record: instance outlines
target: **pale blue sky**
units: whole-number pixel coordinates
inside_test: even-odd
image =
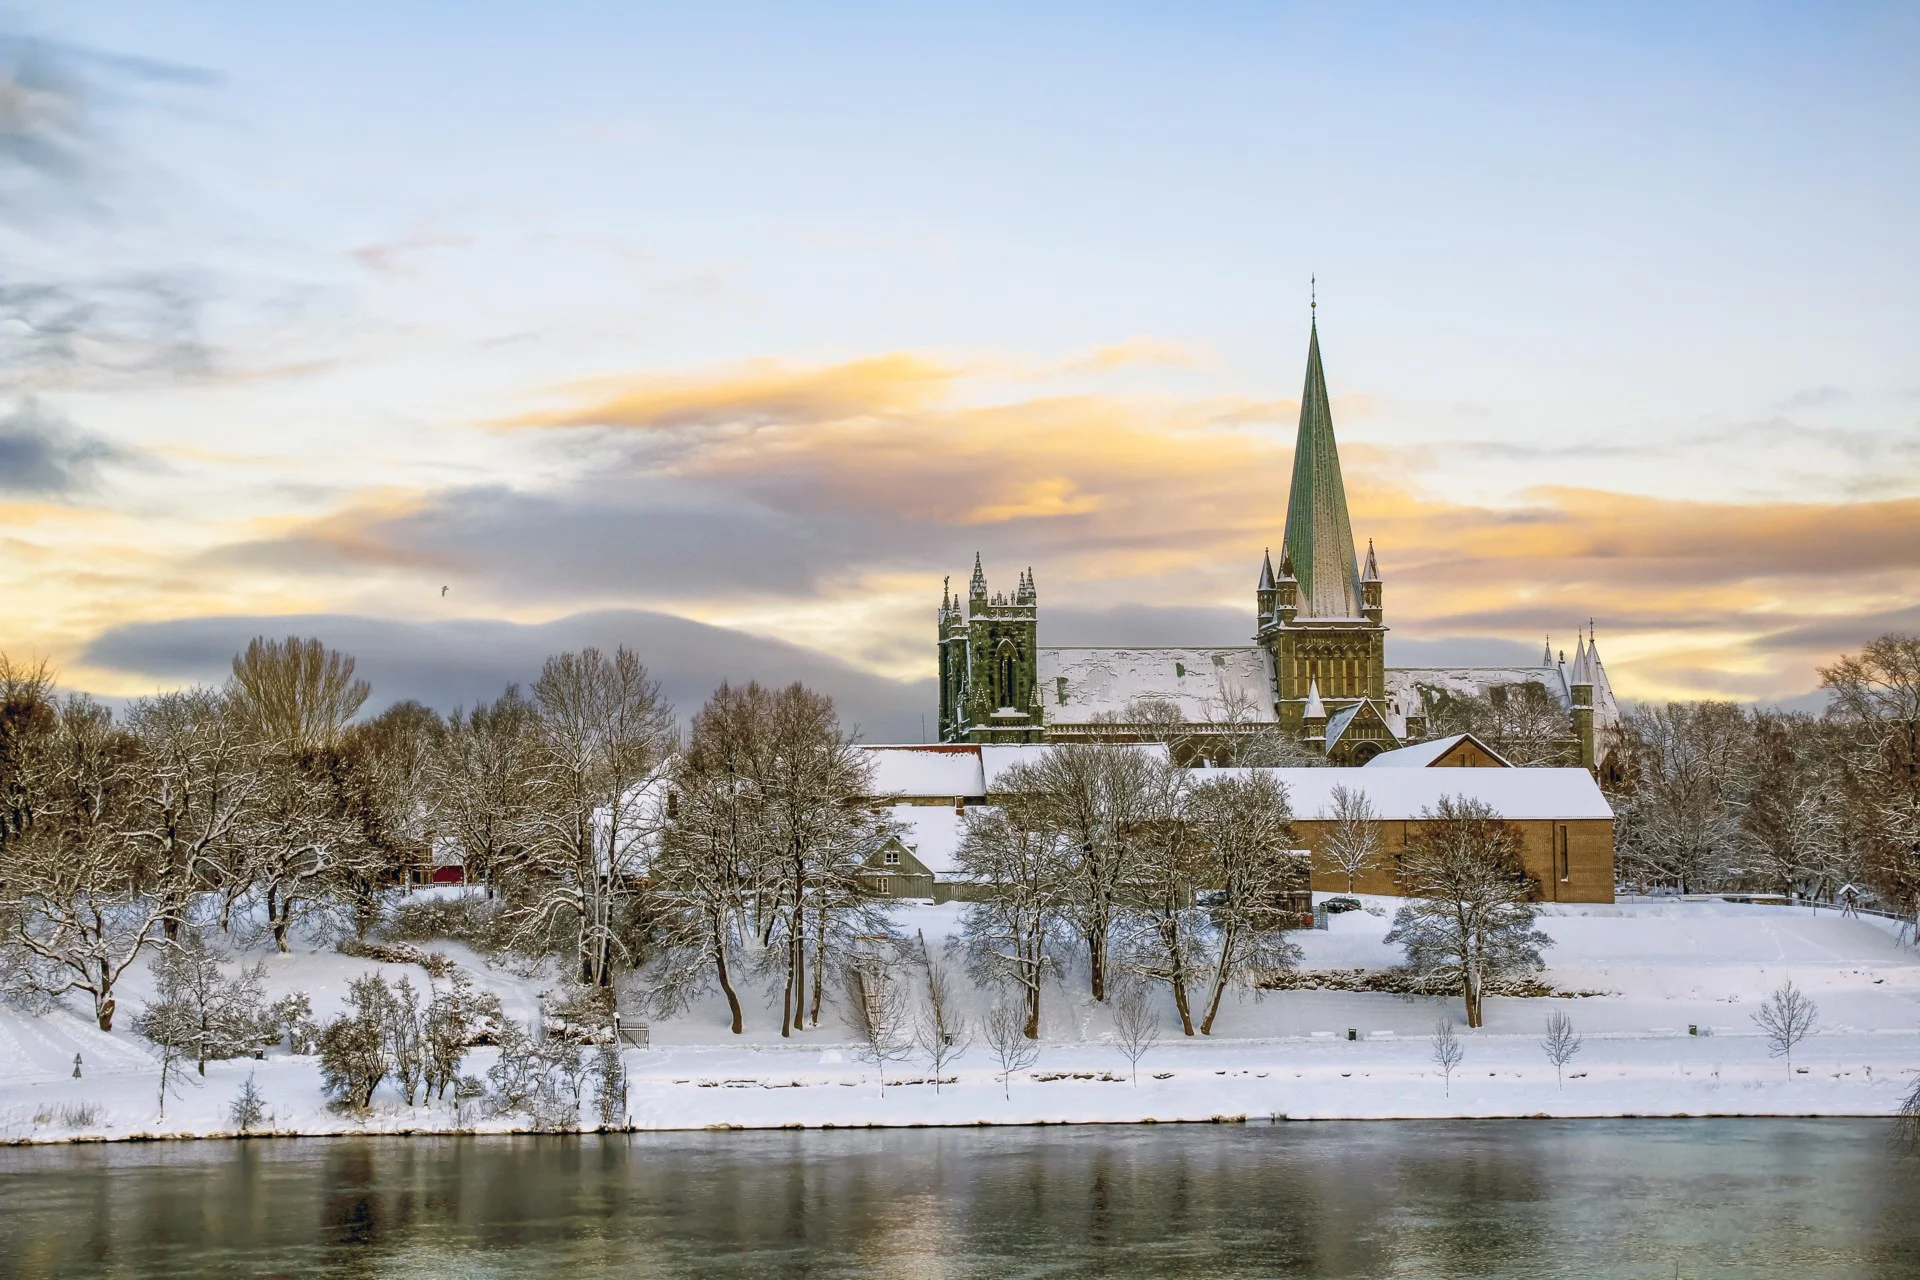
[[[314,6],[174,3],[30,6],[13,21],[85,92],[79,169],[37,182],[0,228],[0,252],[31,280],[162,271],[190,279],[209,376],[15,379],[78,432],[173,460],[106,476],[88,501],[143,521],[187,563],[275,527],[487,484],[566,503],[608,460],[606,439],[504,434],[477,426],[555,406],[583,379],[709,379],[757,359],[805,370],[906,351],[954,369],[948,406],[1084,395],[1135,405],[1275,402],[1298,394],[1308,274],[1319,274],[1323,336],[1348,465],[1404,498],[1510,512],[1542,485],[1747,506],[1891,502],[1889,537],[1910,536],[1920,464],[1920,8],[1913,5],[1459,6],[688,6],[345,3]],[[1898,562],[1844,583],[1818,565],[1782,582],[1692,565],[1655,572],[1661,594],[1708,581],[1712,617],[1622,602],[1629,578],[1596,576],[1586,612],[1617,615],[1648,691],[1702,688],[1700,665],[1656,661],[1688,627],[1741,647],[1746,695],[1809,687],[1811,658],[1763,655],[1769,626],[1899,609],[1913,582]],[[698,583],[526,602],[507,582],[467,592],[471,616],[543,621],[575,607],[651,607],[831,649],[891,675],[910,675],[922,622],[896,563],[870,569],[859,626],[899,642],[847,647],[841,597],[704,591]],[[72,656],[112,620],[328,610],[417,618],[419,583],[378,555],[379,573],[293,571],[160,591],[120,583],[23,639]],[[1243,572],[1093,571],[1087,556],[1152,557],[1097,533],[1034,528],[1044,580],[1117,579],[1086,599],[1239,608]],[[1409,636],[1520,626],[1518,608],[1449,611],[1430,592],[1401,622]],[[954,570],[979,538],[963,519],[925,575]],[[1285,448],[1290,419],[1251,413],[1239,428]],[[1160,356],[1102,361],[1088,354],[1123,344]],[[106,543],[34,544],[99,558]],[[1432,556],[1395,546],[1383,566]]]

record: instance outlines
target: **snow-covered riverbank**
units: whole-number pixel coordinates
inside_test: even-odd
[[[890,1065],[884,1096],[874,1068],[857,1060],[837,1020],[783,1041],[764,1003],[749,1010],[748,1035],[731,1037],[715,1000],[652,1029],[652,1048],[627,1050],[630,1124],[641,1128],[1168,1122],[1218,1119],[1676,1115],[1888,1115],[1920,1072],[1920,957],[1883,923],[1774,907],[1676,903],[1550,908],[1541,924],[1556,941],[1545,977],[1556,989],[1605,993],[1573,999],[1491,999],[1485,1030],[1459,1032],[1465,1059],[1447,1083],[1427,1040],[1438,1017],[1459,1021],[1459,1002],[1358,992],[1288,991],[1227,1006],[1215,1038],[1184,1038],[1167,1007],[1158,1044],[1141,1059],[1137,1084],[1111,1040],[1105,1010],[1063,984],[1049,991],[1040,1059],[1003,1088],[984,1043],[975,1043],[937,1092],[918,1062]],[[229,1132],[228,1104],[251,1075],[279,1133],[501,1131],[524,1125],[438,1104],[409,1108],[383,1089],[368,1117],[343,1117],[325,1106],[316,1059],[287,1055],[209,1064],[204,1082],[194,1075],[158,1118],[158,1070],[143,1041],[124,1028],[102,1034],[79,1014],[0,1011],[0,1143],[203,1136]],[[267,957],[269,996],[304,989],[321,1016],[331,1015],[349,979],[372,968],[424,977],[416,970],[321,953]],[[1381,943],[1386,917],[1356,913],[1335,918],[1330,932],[1299,934],[1309,970],[1386,966],[1398,957]],[[1821,1027],[1786,1064],[1771,1055],[1750,1014],[1788,976],[1820,1003]],[[524,1020],[535,1010],[539,988],[453,945],[442,948]],[[1585,1041],[1560,1082],[1538,1043],[1548,1011],[1568,1011]],[[937,945],[954,927],[956,907],[906,908],[899,923]],[[465,1070],[483,1075],[494,1051],[474,1049]],[[130,1008],[146,993],[136,982],[121,1005]],[[986,997],[966,993],[976,1013]]]

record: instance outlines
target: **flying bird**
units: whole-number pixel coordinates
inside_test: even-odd
[[[441,589],[440,593],[443,598],[448,594],[449,587],[447,585],[443,585]]]

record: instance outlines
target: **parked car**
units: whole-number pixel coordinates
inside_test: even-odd
[[[1326,900],[1322,905],[1329,914],[1339,914],[1354,911],[1364,910],[1364,904],[1352,897],[1338,896]]]

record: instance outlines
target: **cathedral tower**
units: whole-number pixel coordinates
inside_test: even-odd
[[[1264,560],[1256,598],[1259,626],[1257,641],[1270,655],[1275,673],[1277,714],[1283,729],[1297,738],[1324,732],[1327,753],[1339,763],[1361,763],[1379,750],[1399,744],[1386,722],[1382,583],[1371,542],[1363,570],[1356,556],[1318,341],[1316,320],[1312,325],[1278,578]],[[1307,722],[1310,699],[1326,718],[1324,730]]]
[[[1021,572],[1015,592],[990,594],[978,553],[963,608],[962,601],[944,588],[938,619],[940,674],[940,739],[944,742],[1018,743],[1043,741],[1043,719],[1037,677],[1037,590],[1030,570]]]

